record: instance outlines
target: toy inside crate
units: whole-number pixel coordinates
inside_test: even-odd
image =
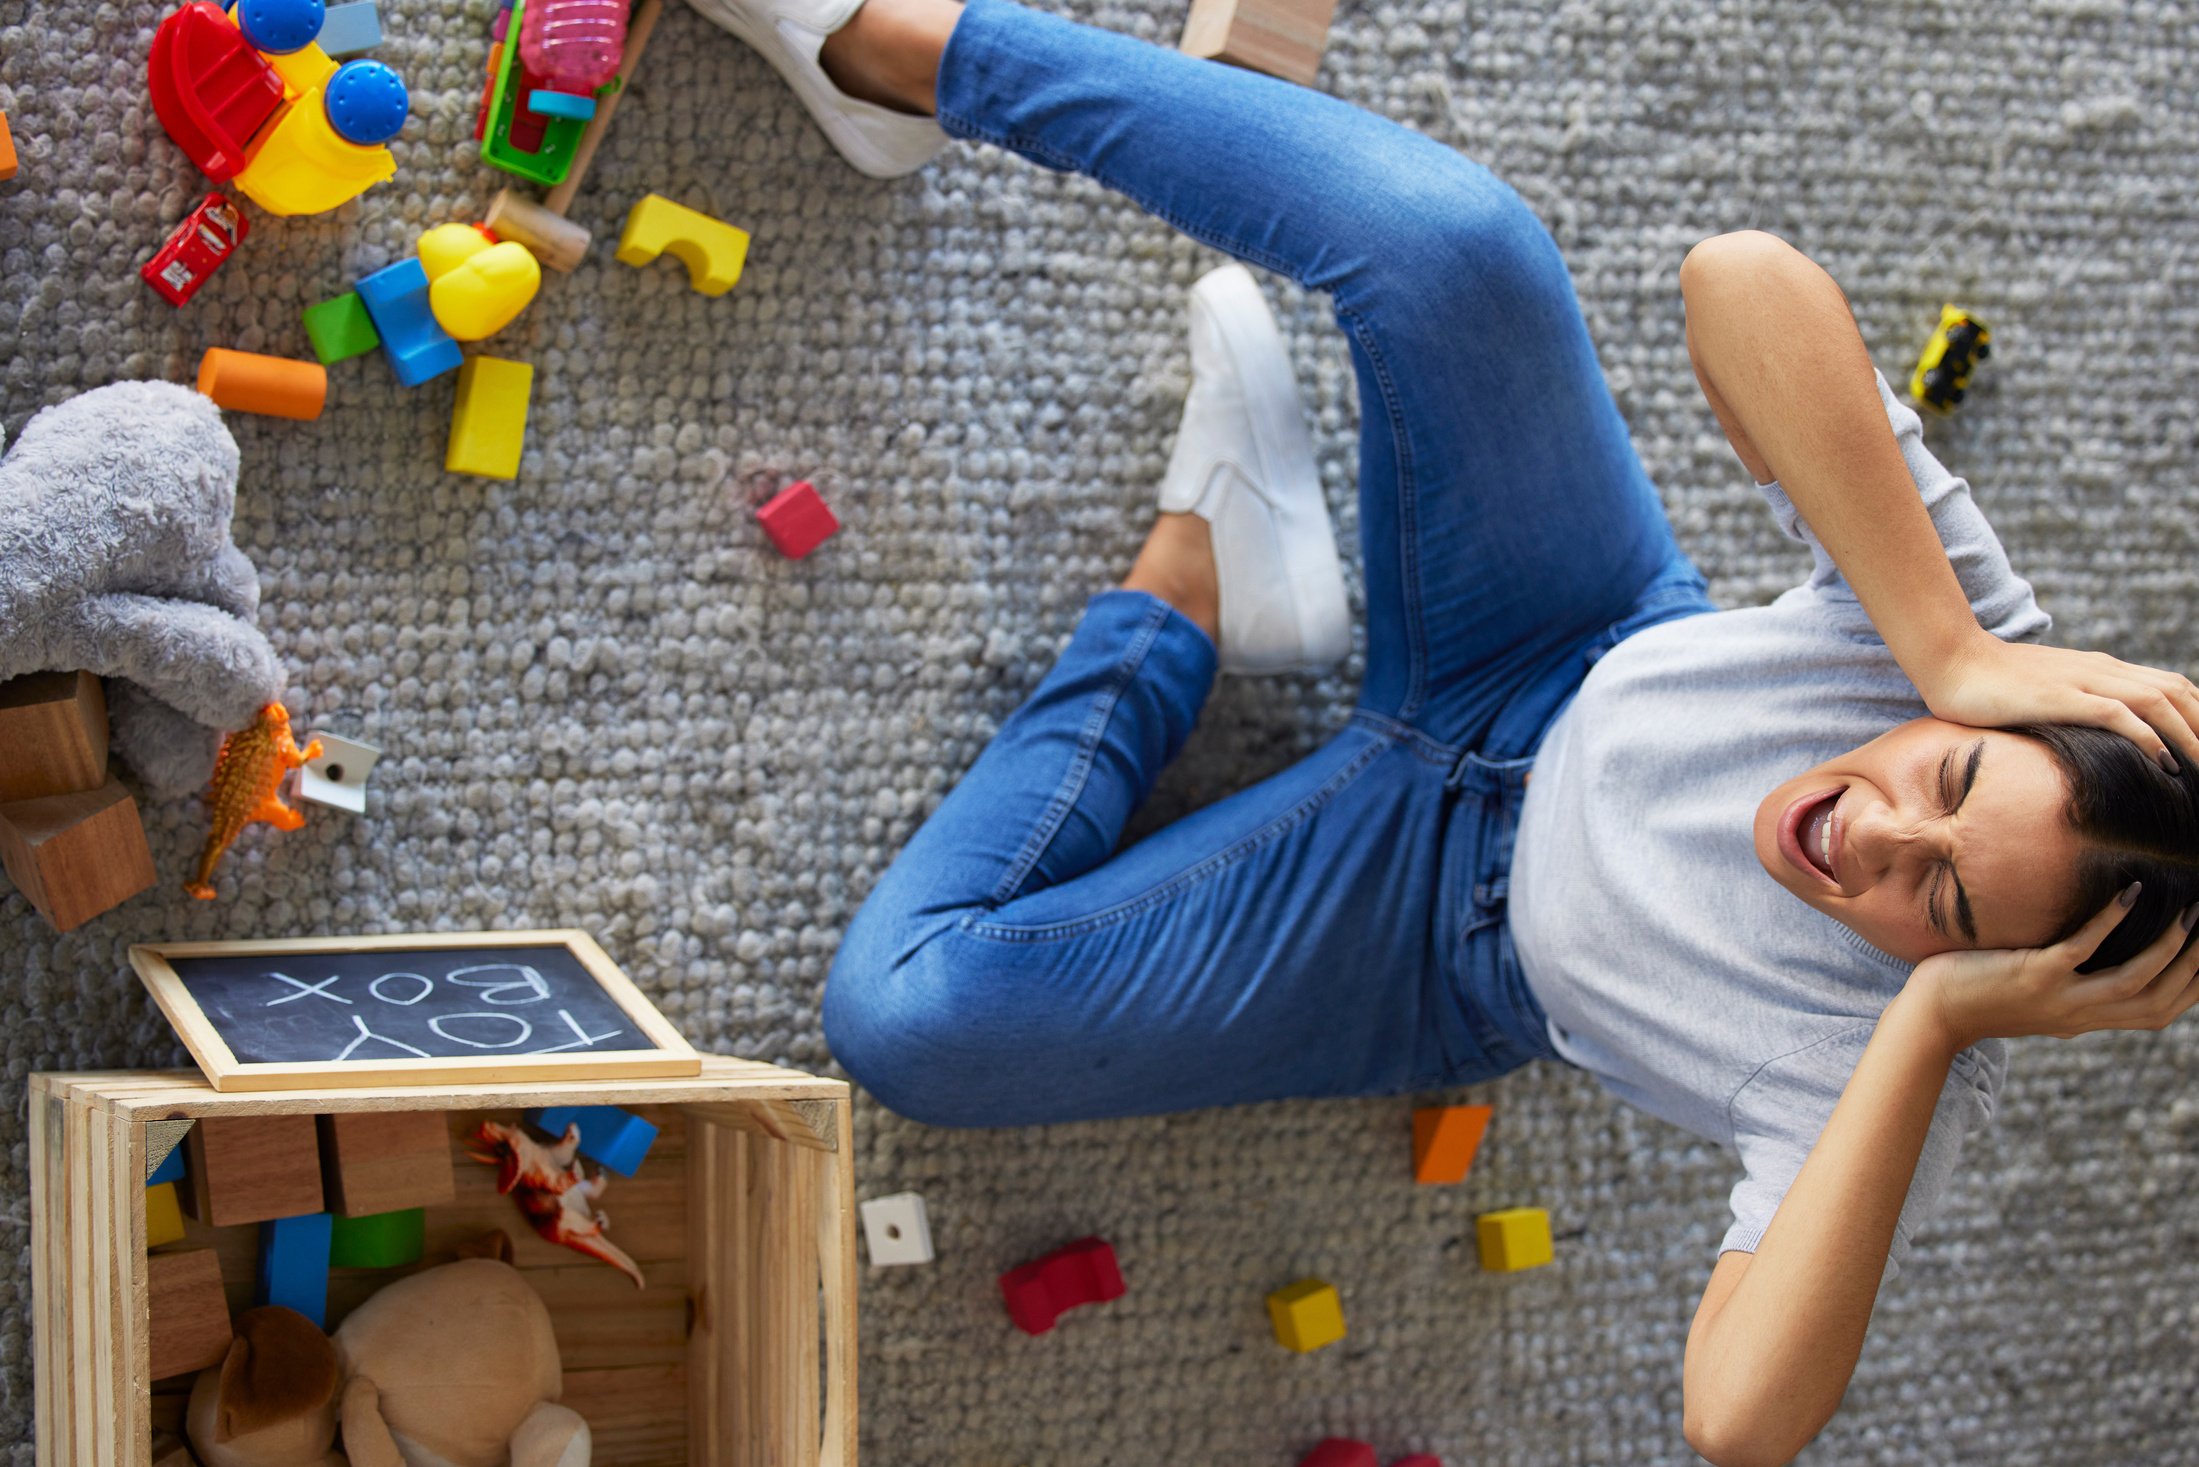
[[[147,1253],[146,1180],[150,1151],[181,1122],[251,1116],[440,1112],[454,1157],[455,1198],[427,1209],[420,1262],[395,1269],[331,1269],[326,1292],[328,1329],[393,1279],[454,1259],[463,1244],[499,1229],[512,1240],[511,1261],[548,1307],[563,1369],[563,1401],[590,1423],[596,1464],[853,1464],[856,1456],[853,1189],[846,1084],[747,1061],[707,1056],[697,1078],[402,1089],[217,1093],[196,1073],[47,1074],[31,1077],[37,1454],[40,1464],[149,1464],[155,1435],[180,1436],[193,1375],[150,1380],[148,1260],[194,1250],[212,1250],[233,1313],[254,1303],[260,1227],[184,1221],[184,1237]],[[657,1135],[635,1176],[614,1176],[605,1198],[613,1240],[639,1264],[647,1286],[638,1291],[617,1269],[538,1237],[497,1187],[497,1172],[466,1155],[483,1120],[515,1125],[530,1107],[618,1106],[657,1126]]]

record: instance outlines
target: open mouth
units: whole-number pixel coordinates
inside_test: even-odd
[[[1803,797],[1791,805],[1782,817],[1780,831],[1782,851],[1798,868],[1836,887],[1840,885],[1835,870],[1840,844],[1840,834],[1834,812],[1839,798],[1845,791],[1845,786]]]

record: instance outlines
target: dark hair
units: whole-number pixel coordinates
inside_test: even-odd
[[[2076,889],[2055,932],[2058,942],[2079,929],[2134,880],[2144,883],[2135,905],[2077,971],[2090,972],[2120,964],[2151,943],[2186,906],[2199,899],[2199,773],[2187,758],[2172,776],[2123,736],[2090,726],[2027,723],[2006,729],[2044,744],[2071,792],[2064,819],[2081,842]]]

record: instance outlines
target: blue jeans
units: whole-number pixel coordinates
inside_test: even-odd
[[[952,35],[937,80],[939,119],[950,134],[1007,147],[1048,168],[1085,173],[1202,242],[1331,295],[1355,365],[1362,417],[1358,490],[1368,624],[1365,687],[1350,724],[1312,757],[1116,852],[1125,823],[1190,733],[1215,674],[1216,650],[1202,631],[1157,598],[1117,589],[1094,597],[1060,661],[882,877],[848,929],[823,994],[824,1031],[840,1064],[890,1109],[933,1125],[1000,1126],[1143,1114],[1290,1097],[1363,1095],[1483,1081],[1553,1052],[1505,927],[1506,877],[1533,751],[1594,660],[1635,629],[1711,609],[1701,575],[1680,550],[1606,387],[1556,244],[1510,187],[1451,149],[1315,91],[991,0],[972,0]]]

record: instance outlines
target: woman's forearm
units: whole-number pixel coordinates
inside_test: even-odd
[[[1778,1208],[1745,1274],[1713,1318],[1692,1331],[1685,1364],[1685,1392],[1690,1441],[1723,1467],[1756,1462],[1784,1463],[1812,1439],[1838,1408],[1860,1353],[1898,1218],[1956,1050],[1921,1002],[1905,993],[1889,1004],[1811,1154]]]
[[[1772,235],[1744,231],[1698,244],[1682,269],[1690,352],[1706,393],[1742,459],[1759,478],[1775,477],[1840,569],[1894,656],[1918,687],[1928,692],[1948,665],[1982,633],[1924,506],[1887,420],[1868,354],[1839,287],[1819,266]]]

